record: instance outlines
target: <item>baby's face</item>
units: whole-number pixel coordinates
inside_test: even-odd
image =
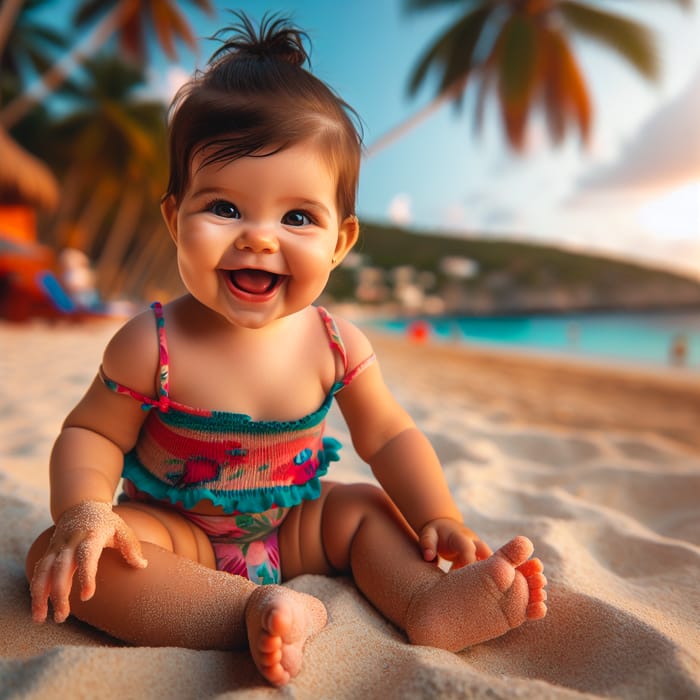
[[[357,227],[354,219],[340,221],[336,200],[336,177],[320,153],[311,146],[302,143],[264,157],[245,157],[233,161],[200,166],[207,152],[195,156],[189,186],[178,207],[171,198],[163,204],[164,216],[177,246],[179,268],[184,284],[194,297],[235,324],[250,328],[258,328],[307,307],[319,296],[326,284],[335,259],[339,260],[347,251],[348,227]]]

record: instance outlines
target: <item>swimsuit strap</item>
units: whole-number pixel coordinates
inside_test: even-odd
[[[353,368],[349,370],[347,352],[334,319],[324,307],[318,306],[317,309],[328,334],[330,347],[338,353],[343,365],[343,378],[334,386],[333,393],[335,393],[352,382],[352,380],[377,359],[374,352]]]
[[[159,347],[158,394],[158,399],[154,399],[110,379],[104,372],[101,365],[99,369],[99,375],[104,384],[111,390],[117,393],[128,395],[141,402],[144,411],[154,407],[167,411],[169,407],[169,359],[164,316],[161,302],[154,302],[151,306],[155,316]]]
[[[159,395],[167,397],[169,393],[169,357],[164,315],[161,303],[157,301],[150,305],[155,315],[159,347]]]

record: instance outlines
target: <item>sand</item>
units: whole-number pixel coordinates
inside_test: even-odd
[[[524,356],[432,345],[413,346],[398,338],[374,337],[386,379],[435,445],[466,521],[494,547],[520,532],[531,538],[547,570],[550,611],[547,618],[457,654],[408,645],[403,635],[374,611],[348,580],[303,576],[286,584],[324,600],[331,623],[307,645],[304,670],[291,684],[278,692],[262,683],[247,653],[128,647],[72,619],[62,625],[33,625],[23,567],[24,554],[38,531],[49,525],[47,461],[51,445],[65,414],[81,395],[96,371],[103,345],[115,328],[110,321],[81,325],[0,325],[0,521],[0,698],[249,698],[286,697],[317,699],[396,698],[623,698],[627,699],[700,698],[700,376],[681,372],[634,372]],[[370,472],[347,447],[331,475],[342,481],[372,480]],[[330,417],[330,433],[349,443],[338,413]]]

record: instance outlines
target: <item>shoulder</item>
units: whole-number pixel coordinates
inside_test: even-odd
[[[120,328],[108,343],[103,355],[102,366],[105,375],[116,382],[146,395],[153,395],[159,362],[159,349],[156,320],[153,310],[149,308],[131,319]]]

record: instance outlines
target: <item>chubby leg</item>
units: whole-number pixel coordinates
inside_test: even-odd
[[[433,564],[425,562],[420,555],[416,536],[383,491],[370,485],[326,484],[320,500],[305,504],[290,514],[281,531],[283,574],[287,577],[303,572],[326,573],[350,572],[360,590],[385,616],[406,632],[411,642],[455,651],[499,636],[527,620],[543,617],[546,612],[544,586],[546,582],[539,559],[527,560],[532,552],[532,544],[525,537],[516,537],[487,559],[446,574]],[[310,546],[309,534],[320,527],[321,535],[315,546]]]
[[[230,576],[214,570],[215,562],[210,543],[204,534],[174,511],[140,504],[128,504],[113,509],[130,526],[142,544],[142,551],[149,564],[145,569],[137,569],[126,564],[116,550],[106,549],[102,552],[97,572],[95,595],[89,601],[81,601],[77,585],[73,586],[70,597],[70,610],[76,617],[122,640],[139,645],[227,649],[245,646],[246,637],[244,615],[246,603],[255,585],[246,579]],[[27,575],[31,581],[36,564],[46,549],[52,529],[41,535],[31,548],[27,558]],[[52,597],[60,595],[60,591],[52,591]],[[219,599],[224,601],[223,609]]]
[[[76,586],[70,596],[71,610],[78,618],[124,641],[145,646],[176,646],[199,649],[223,649],[244,648],[249,640],[255,643],[254,660],[263,676],[272,683],[281,684],[297,673],[300,667],[300,659],[294,658],[285,665],[286,659],[274,637],[281,631],[289,638],[288,626],[293,628],[295,644],[300,650],[305,638],[325,625],[325,607],[313,597],[276,586],[269,586],[265,595],[261,595],[260,588],[246,578],[214,570],[215,560],[211,545],[202,531],[172,510],[143,504],[135,503],[114,508],[133,530],[140,541],[148,566],[144,569],[129,567],[115,550],[105,549],[100,559],[95,596],[82,602]],[[42,534],[31,548],[27,558],[27,577],[31,581],[35,566],[47,548],[53,529]],[[267,633],[269,653],[258,651],[261,640]],[[315,624],[300,625],[308,608]]]

